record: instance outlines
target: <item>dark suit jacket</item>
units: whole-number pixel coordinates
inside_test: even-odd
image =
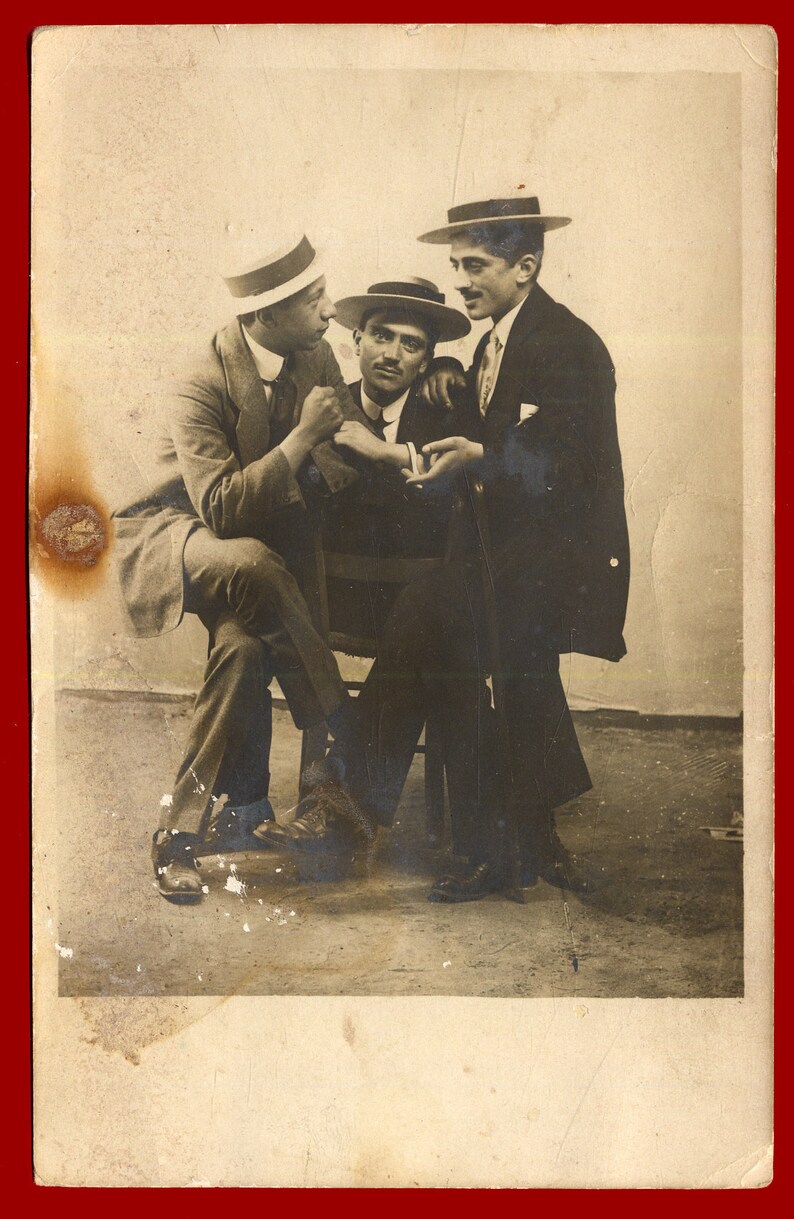
[[[629,552],[622,470],[615,415],[615,373],[608,351],[593,330],[536,284],[516,317],[503,352],[497,382],[484,420],[476,406],[476,377],[488,336],[481,338],[469,374],[469,434],[481,440],[485,449],[484,477],[493,544],[503,551],[505,570],[516,564],[533,564],[551,552],[560,560],[556,565],[559,597],[565,605],[571,632],[558,650],[579,652],[618,661],[626,652],[622,635],[629,583]],[[538,410],[521,421],[521,404]]]
[[[445,552],[449,530],[448,495],[442,494],[431,499],[406,486],[400,472],[392,467],[353,457],[360,475],[359,481],[336,497],[326,508],[322,542],[327,550],[376,558],[392,557],[411,558],[441,557]],[[339,579],[328,579],[328,600],[332,628],[363,639],[377,637],[399,591],[399,586],[372,581],[367,584]],[[424,444],[457,433],[461,422],[454,413],[429,406],[419,400],[413,386],[401,413],[395,441],[401,445],[409,441],[419,450]],[[361,406],[361,380],[348,386],[355,405]]]
[[[429,500],[405,485],[402,475],[392,467],[352,457],[360,476],[359,482],[337,498],[326,517],[326,547],[348,553],[378,553],[383,556],[428,557],[442,554],[446,543],[448,516],[437,501]],[[444,409],[434,408],[420,401],[413,385],[402,410],[395,441],[401,445],[411,441],[418,451],[426,444],[454,433],[459,423],[455,414]],[[361,380],[347,386],[356,407],[361,407]]]
[[[304,491],[279,447],[271,448],[269,409],[263,386],[238,322],[234,320],[204,346],[164,400],[160,432],[156,439],[148,495],[114,512],[117,566],[124,600],[134,633],[143,636],[157,635],[177,627],[184,611],[182,553],[190,531],[203,525],[220,538],[250,536],[273,544],[274,531],[289,534],[292,521],[298,529],[306,507]],[[290,355],[286,369],[296,388],[295,424],[307,395],[314,386],[333,386],[346,418],[367,422],[352,401],[330,346],[324,341],[313,351]],[[329,441],[314,448],[307,473],[319,493],[334,494],[357,479],[356,471]]]

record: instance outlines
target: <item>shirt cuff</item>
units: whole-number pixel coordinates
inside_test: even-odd
[[[417,454],[415,446],[409,441],[405,443],[408,450],[411,469],[413,475],[418,475],[419,473]]]

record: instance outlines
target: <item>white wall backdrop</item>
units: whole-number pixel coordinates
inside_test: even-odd
[[[573,216],[572,225],[549,236],[541,283],[600,333],[617,365],[619,421],[632,549],[632,587],[626,631],[628,656],[617,666],[577,657],[564,659],[573,706],[614,706],[647,712],[734,715],[741,709],[741,171],[739,76],[708,73],[549,72],[542,57],[502,70],[479,66],[475,33],[455,71],[372,66],[340,30],[338,56],[295,54],[285,33],[271,28],[153,27],[43,33],[34,48],[34,332],[37,462],[66,493],[87,477],[109,507],[139,493],[157,382],[171,376],[186,343],[223,325],[230,313],[218,272],[226,242],[259,232],[265,244],[289,226],[328,246],[328,284],[338,297],[397,273],[424,275],[452,294],[446,248],[417,244],[415,235],[442,222],[449,205],[512,191],[522,183],[547,211]],[[202,629],[190,623],[160,641],[125,640],[112,571],[104,567],[101,578],[60,601],[56,660],[58,682],[177,689],[196,686],[205,648]],[[347,332],[335,325],[329,335],[350,380],[356,374]],[[481,326],[459,350],[469,355]]]

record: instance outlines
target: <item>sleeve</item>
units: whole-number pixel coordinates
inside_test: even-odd
[[[593,501],[598,486],[597,433],[608,400],[614,401],[614,370],[609,359],[590,346],[559,345],[549,352],[534,370],[531,404],[538,410],[516,424],[505,427],[485,444],[485,479],[490,484],[498,483],[500,491],[530,500],[535,516],[555,516],[588,507]]]
[[[312,451],[306,474],[315,490],[322,494],[333,494],[357,480],[360,472],[350,455],[345,453],[330,441],[326,440],[317,445]],[[345,383],[335,355],[328,344],[324,343],[323,362],[318,367],[318,384],[334,388],[344,419],[358,421],[371,428],[370,424],[363,412],[355,404]]]
[[[269,516],[292,505],[303,505],[303,496],[281,449],[277,448],[242,469],[222,426],[222,395],[210,386],[192,382],[182,387],[167,404],[169,426],[179,465],[188,495],[197,514],[204,524],[220,538],[247,536],[260,537]]]
[[[333,388],[336,394],[345,420],[358,421],[370,426],[366,416],[355,404],[343,376],[334,352],[328,344],[324,369],[324,384]]]

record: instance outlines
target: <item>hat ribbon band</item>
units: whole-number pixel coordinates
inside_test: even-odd
[[[373,284],[367,291],[367,295],[382,295],[408,297],[443,305],[445,298],[443,294],[424,287],[420,285],[396,281]]]
[[[241,275],[226,278],[225,281],[233,297],[240,298],[260,295],[280,287],[298,276],[310,266],[315,257],[315,251],[308,239],[304,236],[299,244],[285,255],[274,262]]]
[[[456,206],[448,210],[448,224],[471,220],[476,221],[491,219],[500,219],[512,216],[520,216],[541,215],[538,197],[527,197],[514,199],[495,199]]]

